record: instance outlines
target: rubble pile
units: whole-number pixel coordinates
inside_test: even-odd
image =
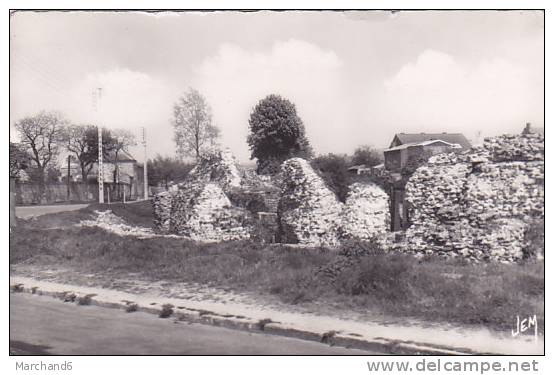
[[[355,183],[350,186],[350,190],[347,196],[342,215],[340,231],[342,238],[354,238],[364,240],[369,240],[388,231],[390,223],[389,199],[387,194],[378,186],[374,184],[369,184]]]
[[[116,215],[111,210],[101,211],[94,210],[96,217],[94,220],[83,220],[77,225],[87,227],[98,227],[121,236],[134,236],[142,238],[150,238],[156,236],[150,228],[143,228],[129,225],[123,219]]]
[[[278,210],[280,225],[280,241],[284,243],[293,243],[305,245],[338,245],[339,228],[342,206],[333,192],[328,189],[321,177],[317,175],[306,160],[299,158],[292,158],[282,163],[282,190]]]
[[[446,256],[462,256],[474,260],[489,260],[514,261],[523,257],[525,246],[524,233],[533,220],[544,216],[544,137],[536,134],[513,136],[509,135],[486,139],[483,145],[459,154],[441,154],[430,158],[428,164],[417,169],[406,184],[406,199],[412,225],[407,229],[405,250],[419,254],[436,253]]]

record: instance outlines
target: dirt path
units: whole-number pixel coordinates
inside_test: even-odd
[[[16,207],[16,216],[19,218],[25,219],[42,215],[60,212],[79,210],[88,206],[88,204],[68,204],[66,205],[56,205],[34,206],[22,206]]]

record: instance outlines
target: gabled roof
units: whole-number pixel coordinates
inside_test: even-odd
[[[431,140],[441,140],[447,142],[451,144],[459,144],[463,149],[467,149],[471,148],[471,145],[464,135],[460,133],[399,133],[395,135],[392,143],[391,144],[391,148],[396,138],[400,144],[419,143]]]
[[[120,162],[136,162],[136,160],[131,154],[124,150],[120,150],[118,153],[117,157],[117,161]],[[108,151],[106,157],[105,156],[106,161],[115,161],[115,152],[113,151]]]
[[[421,142],[408,143],[402,144],[398,146],[392,147],[388,149],[385,149],[384,152],[396,151],[398,150],[405,149],[410,147],[419,146],[425,146],[437,143],[441,143],[442,144],[450,147],[459,149],[463,147],[460,144],[447,142],[443,140],[437,139],[433,139],[435,140],[429,140]]]
[[[348,168],[348,170],[354,170],[363,169],[367,169],[367,166],[364,164],[360,164],[362,165],[355,165]]]

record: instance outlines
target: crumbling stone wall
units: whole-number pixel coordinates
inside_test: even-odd
[[[205,155],[193,169],[189,172],[187,181],[204,182],[214,182],[223,188],[226,189],[233,187],[239,187],[242,181],[240,172],[235,159],[230,150],[226,149],[226,150],[216,152]]]
[[[248,239],[250,235],[252,219],[251,215],[245,208],[234,206],[229,199],[225,191],[237,188],[241,183],[241,176],[233,156],[227,150],[204,157],[192,170],[185,181],[171,187],[169,191],[158,194],[153,198],[154,219],[155,229],[159,232],[176,234],[186,236],[196,240],[209,241],[219,241]]]
[[[220,241],[250,238],[257,241],[290,243],[311,246],[334,246],[346,239],[358,239],[369,240],[387,231],[389,221],[388,196],[377,185],[354,183],[344,205],[304,159],[294,158],[282,164],[282,171],[275,180],[268,181],[239,170],[232,156],[226,152],[206,157],[192,170],[186,181],[171,187],[169,191],[156,195],[153,200],[155,227],[158,232],[177,234],[204,241]]]
[[[530,224],[536,219],[544,218],[544,136],[537,134],[524,135],[508,135],[486,139],[483,145],[459,154],[442,154],[431,157],[428,164],[417,169],[406,184],[406,200],[409,205],[409,213],[412,224],[406,231],[405,251],[419,253],[436,253],[446,256],[461,256],[476,260],[489,260],[512,261],[523,258],[526,245],[524,235]]]
[[[390,225],[390,217],[389,200],[388,196],[380,187],[375,184],[369,184],[355,183],[350,186],[342,214],[340,231],[341,238],[352,239],[370,240],[387,232]]]
[[[345,204],[341,203],[336,196],[325,184],[322,178],[314,171],[306,160],[299,158],[292,158],[282,164],[282,189],[278,212],[280,228],[280,241],[284,243],[294,243],[313,246],[328,245],[333,246],[339,244],[343,240],[353,238],[367,240],[386,232],[389,224],[388,195],[377,185],[356,183],[351,186]]]
[[[338,241],[339,224],[342,207],[335,194],[327,188],[321,177],[317,175],[306,160],[299,158],[292,158],[282,163],[282,191],[278,209],[280,228],[280,241],[286,243],[293,243],[307,245],[336,245]]]
[[[249,238],[248,224],[250,219],[247,211],[241,208],[233,207],[230,201],[220,186],[214,183],[200,184],[179,189],[174,196],[171,209],[170,232],[189,237],[196,240],[215,241],[220,241]]]

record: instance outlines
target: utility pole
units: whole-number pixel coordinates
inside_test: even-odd
[[[143,186],[144,192],[144,200],[148,200],[148,185],[147,164],[147,151],[146,136],[146,132],[144,127],[142,127],[142,141],[144,148],[144,161],[143,172],[144,188]]]
[[[70,186],[71,172],[70,165],[71,155],[68,155],[67,160],[67,199],[69,202],[70,198]]]
[[[99,112],[102,89],[101,87],[93,90],[93,106],[96,113],[96,117],[98,132],[98,167],[97,176],[99,191],[99,203],[104,203],[104,188],[103,159],[103,154],[102,127],[100,123],[100,117]]]

